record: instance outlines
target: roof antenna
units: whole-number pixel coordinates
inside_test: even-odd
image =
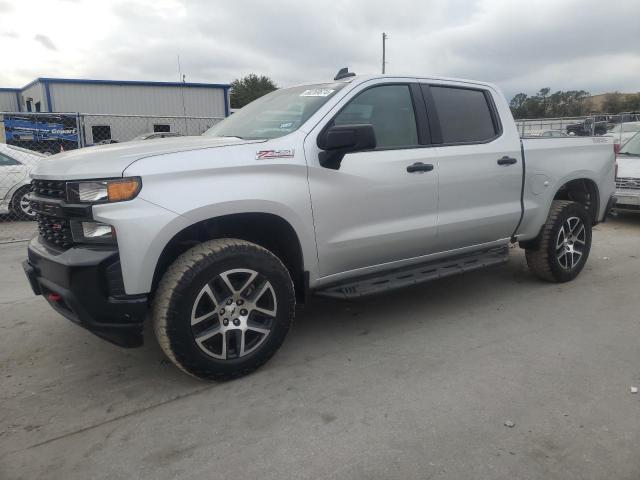
[[[335,81],[355,76],[356,74],[348,71],[348,67],[345,67],[340,69],[334,78]]]

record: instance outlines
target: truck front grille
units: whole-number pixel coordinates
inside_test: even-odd
[[[65,198],[66,194],[65,190],[66,186],[65,181],[53,180],[34,180],[31,182],[32,186],[32,191],[39,196],[48,198],[63,199]]]
[[[616,185],[617,189],[640,189],[640,179],[634,178],[616,178]]]
[[[73,243],[72,235],[69,220],[38,213],[36,217],[38,225],[39,234],[44,241],[59,247],[63,249],[67,249],[71,247]]]

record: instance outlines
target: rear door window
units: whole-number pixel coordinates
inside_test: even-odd
[[[494,118],[487,96],[483,90],[440,86],[430,86],[431,93],[441,129],[443,144],[474,143],[488,142],[498,135],[497,123]]]

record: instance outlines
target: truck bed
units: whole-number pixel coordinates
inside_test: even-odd
[[[608,137],[561,137],[557,138],[525,137],[521,139],[524,159],[523,218],[516,235],[519,240],[535,238],[539,232],[539,226],[543,224],[555,195],[548,195],[549,191],[556,193],[570,178],[583,178],[592,180],[598,188],[599,193],[597,221],[602,221],[605,214],[608,200],[615,190],[615,155],[612,139]]]

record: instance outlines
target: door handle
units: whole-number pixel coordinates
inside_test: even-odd
[[[504,156],[503,157],[497,160],[497,164],[500,165],[511,165],[517,163],[517,159],[512,157]]]
[[[420,172],[427,172],[432,171],[434,167],[433,166],[432,164],[425,164],[421,162],[416,162],[416,163],[406,167],[407,172],[411,173]]]

